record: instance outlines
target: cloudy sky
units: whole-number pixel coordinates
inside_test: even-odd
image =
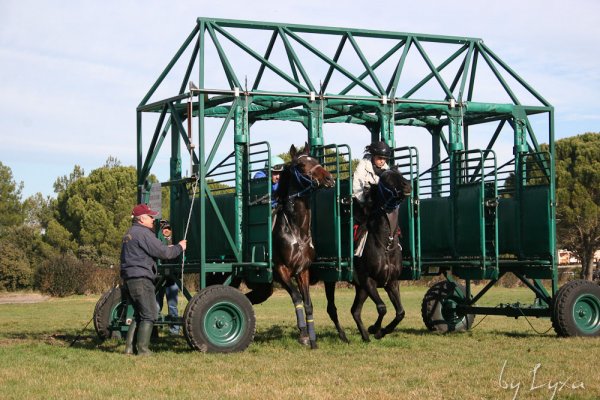
[[[135,165],[135,108],[192,29],[198,16],[358,28],[475,37],[480,38],[556,108],[556,137],[561,138],[591,131],[600,132],[600,54],[598,50],[600,3],[596,0],[577,0],[569,2],[553,0],[509,0],[494,2],[464,0],[459,2],[382,0],[334,2],[314,1],[176,1],[116,1],[44,2],[28,0],[0,0],[0,161],[11,168],[15,181],[24,183],[24,197],[40,192],[45,195],[53,195],[52,184],[57,177],[68,174],[77,163],[87,172],[102,165],[109,156],[117,157],[124,165]],[[353,143],[364,143],[366,137]]]

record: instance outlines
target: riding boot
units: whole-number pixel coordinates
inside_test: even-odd
[[[135,333],[137,324],[135,320],[130,324],[127,334],[126,339],[126,345],[124,353],[128,355],[133,355],[135,351],[134,346],[135,348]]]
[[[151,338],[153,327],[153,321],[141,321],[137,329],[137,348],[139,356],[147,356],[153,354],[149,349],[150,338]]]

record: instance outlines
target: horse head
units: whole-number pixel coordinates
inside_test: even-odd
[[[385,210],[390,211],[398,207],[402,200],[411,195],[411,184],[401,173],[396,167],[392,167],[392,168],[383,172],[380,177],[375,193],[376,199],[375,203]]]
[[[290,148],[290,155],[292,159],[290,167],[290,171],[299,186],[305,189],[309,188],[314,189],[325,187],[333,187],[335,182],[332,176],[315,158],[310,156],[310,146],[306,142],[303,151],[299,152],[293,144]]]

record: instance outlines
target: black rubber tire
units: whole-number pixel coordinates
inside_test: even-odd
[[[431,331],[442,333],[455,332],[463,332],[469,330],[473,324],[475,317],[473,314],[461,315],[454,313],[447,306],[452,303],[460,303],[464,301],[465,293],[465,289],[462,285],[458,285],[458,289],[462,292],[462,296],[458,296],[455,292],[456,284],[449,281],[442,281],[432,286],[426,293],[422,302],[421,312],[423,321],[426,327]]]
[[[93,315],[94,328],[98,336],[101,340],[112,338],[121,338],[121,333],[117,331],[111,331],[109,328],[113,311],[121,302],[122,296],[120,287],[114,287],[102,295],[96,304]]]
[[[586,337],[596,337],[600,336],[600,286],[592,282],[583,280],[575,280],[567,283],[560,288],[555,297],[554,301],[552,321],[553,327],[558,336],[565,337],[581,336]]]
[[[229,286],[216,285],[207,287],[196,294],[189,302],[184,313],[184,334],[191,348],[202,352],[217,353],[227,353],[244,351],[253,341],[256,329],[256,320],[252,305],[245,295],[237,289]]]

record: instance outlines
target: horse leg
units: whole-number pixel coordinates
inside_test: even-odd
[[[375,334],[375,338],[378,339],[380,338],[381,323],[387,311],[386,305],[381,298],[377,290],[377,285],[375,281],[371,278],[367,278],[366,283],[366,290],[368,294],[372,301],[376,304],[376,308],[378,313],[378,317],[374,324],[367,329],[370,334]]]
[[[368,332],[365,328],[361,318],[361,314],[362,308],[368,296],[368,294],[359,284],[355,284],[355,298],[351,310],[352,315],[357,325],[359,331],[361,335],[363,341],[368,342],[370,341]]]
[[[289,269],[283,265],[278,265],[276,268],[280,277],[282,285],[291,296],[295,309],[297,321],[297,326],[300,332],[299,343],[305,345],[309,345],[309,338],[306,321],[302,296],[298,289],[293,285]]]
[[[380,338],[393,331],[396,327],[403,319],[405,316],[405,311],[402,306],[401,301],[398,281],[394,281],[387,285],[386,285],[385,289],[395,309],[396,314],[393,320],[384,328],[380,332]]]
[[[341,326],[339,322],[337,311],[335,304],[335,282],[324,282],[327,301],[327,312],[334,324],[337,330],[339,338],[344,342],[349,343],[344,330]]]
[[[310,295],[309,272],[308,268],[300,273],[296,278],[298,286],[302,294],[304,301],[304,306],[309,340],[311,349],[317,349],[316,338],[316,334],[314,326],[313,306]]]

